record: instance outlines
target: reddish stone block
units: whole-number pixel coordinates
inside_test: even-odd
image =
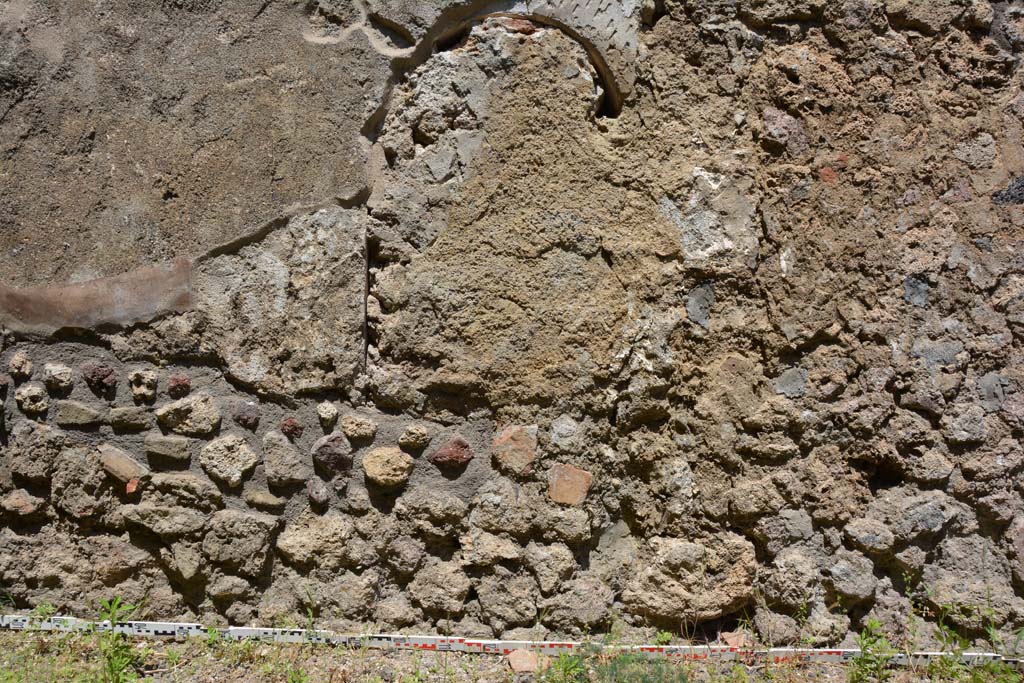
[[[190,393],[191,389],[191,381],[189,376],[184,374],[173,374],[168,379],[168,394],[173,398],[182,398]]]
[[[568,505],[578,505],[584,501],[592,483],[592,475],[585,470],[566,464],[555,464],[548,473],[549,488],[548,493],[550,498],[555,502]]]
[[[440,467],[465,467],[474,457],[474,453],[469,443],[460,436],[456,435],[437,450],[427,457],[430,462]]]
[[[289,417],[281,421],[280,427],[280,431],[292,441],[301,437],[304,429],[297,419],[293,417]]]

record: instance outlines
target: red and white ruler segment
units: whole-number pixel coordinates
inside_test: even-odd
[[[411,650],[506,655],[516,650],[527,650],[554,656],[564,653],[589,653],[616,654],[625,652],[648,658],[659,658],[674,661],[712,662],[734,662],[752,665],[770,663],[842,664],[854,660],[860,653],[858,649],[810,648],[784,648],[750,649],[721,645],[692,646],[676,645],[602,645],[590,642],[496,640],[457,637],[378,634],[348,635],[319,630],[232,627],[224,629],[209,629],[198,623],[129,621],[117,623],[112,630],[134,637],[176,638],[185,637],[208,637],[212,632],[222,639],[282,643],[311,643],[386,650]],[[11,630],[70,632],[87,631],[111,631],[110,622],[95,622],[69,617],[53,617],[45,619],[24,615],[0,615],[0,628]],[[1002,662],[1024,671],[1024,660],[983,652],[965,652],[958,655],[966,665],[979,665],[992,662]],[[925,665],[936,659],[958,656],[947,652],[914,652],[894,655],[890,663],[895,666]]]

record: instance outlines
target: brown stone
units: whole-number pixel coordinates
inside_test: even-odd
[[[101,413],[90,406],[77,401],[67,400],[57,401],[54,421],[62,427],[91,427],[100,424],[103,420]]]
[[[424,425],[417,424],[413,424],[408,426],[399,438],[399,445],[406,450],[417,452],[425,448],[430,442],[432,437],[429,428]]]
[[[584,501],[592,483],[592,475],[585,470],[569,465],[560,463],[555,465],[549,470],[548,477],[549,486],[548,493],[550,498],[555,502],[568,505],[578,505]]]
[[[148,468],[140,463],[124,451],[109,444],[99,445],[100,462],[107,474],[118,481],[126,484],[133,479],[141,478],[149,474]]]
[[[33,375],[34,366],[32,361],[24,351],[18,351],[11,358],[8,365],[8,370],[13,378],[24,381]]]
[[[147,370],[137,369],[130,372],[128,376],[129,385],[133,398],[136,403],[151,403],[155,400],[158,383],[158,377],[156,372],[152,370]]]
[[[508,662],[513,672],[518,673],[535,673],[539,667],[538,655],[532,651],[519,649],[513,651],[507,655]]]
[[[750,633],[746,631],[728,631],[720,633],[720,638],[722,642],[730,647],[742,649],[748,649],[754,646],[754,641]]]
[[[474,457],[474,453],[469,443],[460,436],[456,435],[427,457],[430,462],[440,467],[447,467],[456,468],[466,466]]]
[[[23,489],[18,489],[9,493],[0,500],[0,509],[12,514],[24,517],[32,516],[42,509],[45,504],[44,500],[31,495]]]
[[[377,424],[373,420],[363,416],[355,414],[349,414],[342,417],[341,422],[341,428],[344,433],[351,441],[362,442],[367,442],[372,441],[376,434],[378,428]]]
[[[391,489],[403,486],[412,472],[414,464],[412,457],[395,447],[376,448],[365,456],[362,463],[367,480],[382,488]]]
[[[15,396],[16,402],[20,410],[27,415],[32,415],[36,416],[45,414],[49,408],[49,399],[44,386],[40,383],[32,382],[20,386],[15,392]]]
[[[49,391],[58,394],[65,395],[70,392],[73,387],[74,382],[72,369],[65,365],[57,363],[48,363],[44,365],[42,378],[44,383]]]
[[[236,434],[229,434],[213,441],[204,447],[200,454],[200,464],[209,476],[227,486],[232,488],[239,487],[248,474],[259,463],[259,456],[250,448],[246,439]]]
[[[209,395],[200,393],[165,405],[156,410],[156,417],[161,426],[173,432],[187,436],[206,436],[212,434],[221,426],[221,414],[215,400]]]
[[[513,425],[507,427],[496,436],[493,442],[493,456],[495,465],[500,469],[510,474],[524,476],[532,472],[536,458],[537,440],[537,429],[536,425],[526,426]]]
[[[187,462],[190,458],[190,445],[192,441],[184,437],[170,436],[164,436],[156,433],[146,435],[144,442],[144,448],[147,456],[182,462]]]
[[[286,499],[276,496],[270,492],[265,490],[253,490],[244,492],[244,500],[251,506],[260,509],[276,512],[281,512],[287,503]]]
[[[122,432],[143,431],[147,429],[151,426],[151,419],[148,410],[142,406],[117,407],[110,410],[109,421],[115,432]]]
[[[273,486],[286,486],[304,482],[310,476],[312,468],[308,465],[306,460],[298,450],[281,432],[271,431],[264,435],[263,442],[264,469],[268,482]]]

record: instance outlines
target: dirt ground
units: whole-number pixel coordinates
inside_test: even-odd
[[[912,669],[890,670],[884,678],[857,678],[866,672],[857,666],[777,665],[750,667],[737,664],[710,666],[705,664],[640,661],[624,657],[566,657],[541,661],[543,670],[534,674],[513,672],[506,657],[455,653],[401,652],[225,641],[214,638],[174,642],[146,640],[128,643],[132,664],[120,675],[109,673],[106,646],[95,634],[37,634],[0,631],[0,683],[124,683],[131,680],[146,683],[476,683],[506,682],[511,683],[768,683],[866,683],[877,680],[900,683],[923,681],[969,681],[973,683],[1021,683],[1020,673],[1007,670],[962,670],[951,675]]]

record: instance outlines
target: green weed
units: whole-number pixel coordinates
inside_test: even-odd
[[[548,683],[584,683],[587,679],[587,672],[582,656],[561,653],[557,658],[553,659],[542,680]]]
[[[868,683],[872,682],[883,683],[891,678],[891,672],[888,667],[896,651],[885,636],[879,621],[875,619],[868,619],[864,629],[857,638],[857,643],[860,653],[851,661],[848,677],[849,683]]]
[[[122,601],[119,596],[109,600],[101,601],[100,620],[109,622],[111,630],[98,633],[98,645],[101,661],[101,679],[103,683],[125,683],[136,679],[137,658],[126,635],[112,631],[118,623],[129,620],[137,607]]]
[[[661,646],[665,646],[671,644],[673,637],[673,633],[666,631],[658,631],[654,638],[654,644]]]

